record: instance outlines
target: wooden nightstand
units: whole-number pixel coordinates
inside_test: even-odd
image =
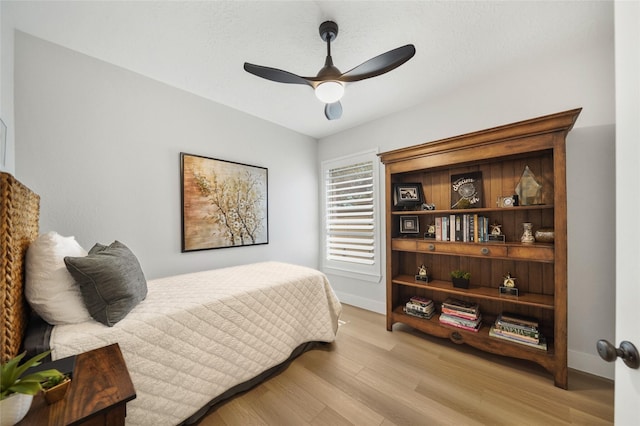
[[[126,408],[126,403],[136,398],[135,390],[118,344],[107,346],[77,355],[71,387],[64,399],[48,406],[41,393],[35,396],[29,414],[17,425],[46,425],[50,426],[71,425],[104,425],[113,426],[125,424]]]

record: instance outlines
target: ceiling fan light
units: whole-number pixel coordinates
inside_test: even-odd
[[[334,81],[327,81],[318,85],[315,89],[315,93],[317,98],[324,103],[330,104],[339,101],[342,97],[344,93],[344,86],[340,82]]]

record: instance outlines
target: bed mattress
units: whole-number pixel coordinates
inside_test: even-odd
[[[244,382],[285,361],[296,347],[310,341],[333,342],[336,335],[341,306],[324,274],[313,269],[279,262],[266,262],[149,280],[147,298],[112,328],[94,321],[56,326],[52,330],[50,344],[54,360],[114,343],[119,343],[138,396],[127,405],[127,425],[173,425],[181,423],[227,389]]]

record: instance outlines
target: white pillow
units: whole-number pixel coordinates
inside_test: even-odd
[[[55,325],[88,321],[91,317],[83,301],[80,289],[67,269],[63,260],[65,256],[83,257],[88,254],[78,243],[73,236],[65,237],[53,232],[40,235],[29,247],[26,256],[26,270],[25,297],[34,311],[50,324]]]

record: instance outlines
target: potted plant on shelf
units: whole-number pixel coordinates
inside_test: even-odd
[[[27,353],[25,352],[11,359],[0,367],[0,426],[8,426],[13,425],[20,421],[25,416],[29,409],[34,395],[38,393],[42,388],[42,382],[48,378],[63,375],[57,370],[53,369],[30,373],[28,371],[29,368],[40,364],[40,360],[49,355],[50,351],[46,351],[31,358],[21,364],[20,363]]]
[[[466,272],[461,270],[455,270],[450,273],[452,281],[454,287],[459,288],[465,288],[465,289],[469,288],[469,283],[471,276],[470,272]]]
[[[67,375],[63,374],[51,376],[42,382],[42,386],[44,394],[45,399],[48,404],[52,404],[64,398],[71,383],[71,379]]]

